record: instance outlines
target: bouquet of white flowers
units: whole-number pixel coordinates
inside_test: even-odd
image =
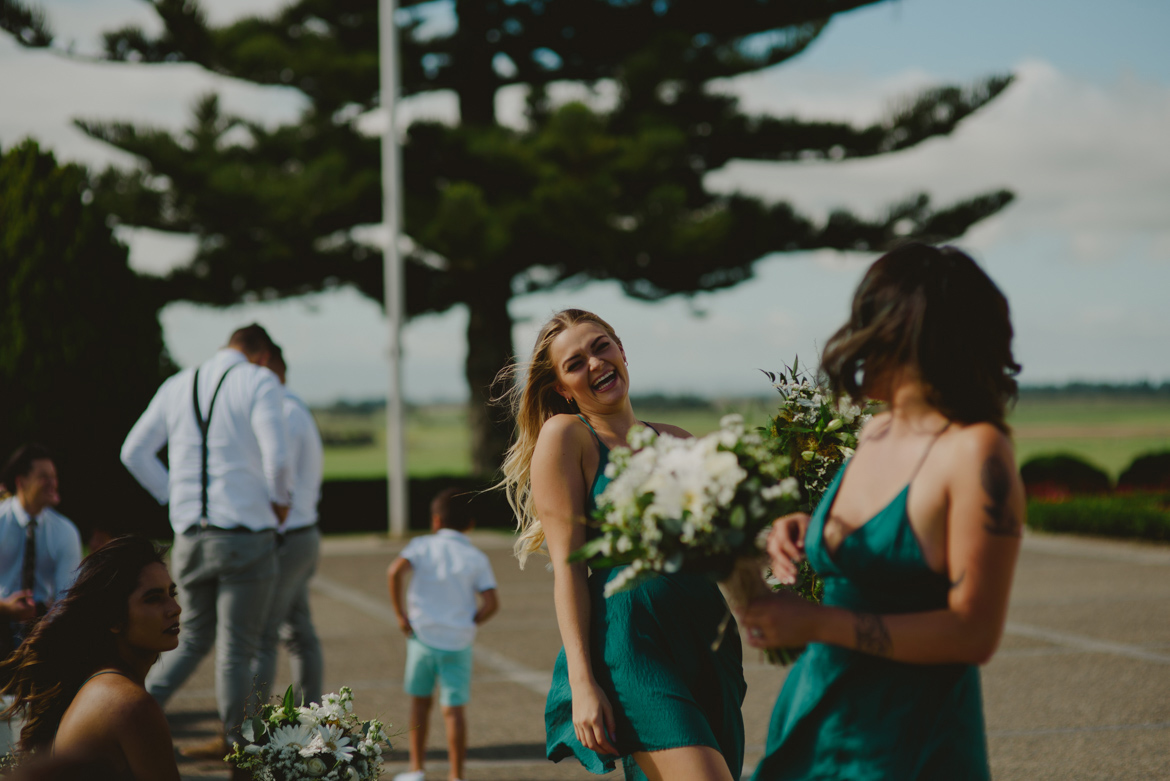
[[[729,601],[736,606],[767,590],[761,575],[760,555],[764,536],[775,518],[797,507],[799,492],[796,480],[788,476],[789,460],[773,439],[745,430],[741,415],[724,416],[720,430],[701,438],[683,439],[636,427],[629,434],[630,448],[614,448],[605,474],[612,479],[598,499],[596,518],[601,534],[571,555],[572,560],[585,561],[593,567],[629,566],[606,584],[606,597],[659,574],[683,571],[707,573],[724,582]]]
[[[268,704],[262,706],[260,713],[244,721],[241,731],[248,745],[241,747],[237,742],[227,760],[250,772],[257,781],[376,781],[381,773],[382,744],[391,745],[379,720],[361,721],[352,712],[353,691],[343,686],[339,693],[325,695],[320,703],[296,707],[291,685],[280,705]]]

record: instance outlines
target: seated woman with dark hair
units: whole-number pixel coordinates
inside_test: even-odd
[[[76,581],[13,654],[0,665],[0,680],[7,680],[3,691],[16,699],[7,714],[22,713],[24,720],[19,747],[21,755],[51,753],[58,759],[98,763],[115,771],[116,777],[141,781],[179,781],[172,741],[162,709],[143,687],[144,677],[161,652],[177,647],[180,608],[175,599],[175,587],[154,544],[142,538],[124,537],[112,541],[83,560]]]

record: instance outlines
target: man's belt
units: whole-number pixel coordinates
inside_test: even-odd
[[[274,529],[253,529],[243,526],[222,527],[210,524],[196,524],[187,528],[182,534],[192,535],[200,531],[210,531],[224,533],[251,533],[274,532]]]

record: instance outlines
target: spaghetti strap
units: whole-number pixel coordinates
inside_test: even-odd
[[[599,447],[606,451],[609,450],[600,439],[600,437],[585,417],[578,413],[576,416],[588,427],[599,445]]]
[[[78,688],[79,691],[90,681],[99,676],[107,674],[115,674],[120,675],[129,679],[131,677],[126,673],[119,670],[103,670],[95,673],[87,678]]]
[[[925,462],[934,445],[943,433],[947,431],[951,425],[951,421],[948,421],[945,426],[933,435],[927,447],[909,478],[907,485],[911,484]]]

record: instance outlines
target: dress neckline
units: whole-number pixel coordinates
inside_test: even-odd
[[[834,566],[839,567],[837,556],[849,540],[878,519],[887,514],[890,509],[901,502],[903,509],[898,515],[900,522],[909,522],[907,510],[905,506],[910,488],[913,482],[937,441],[951,426],[950,420],[938,432],[934,434],[903,488],[889,501],[868,518],[839,540],[834,550],[830,550],[826,544],[824,536],[825,523],[832,518],[832,511],[846,472],[852,462],[852,458],[844,464],[831,488],[826,511],[820,521],[819,535],[820,546]],[[915,541],[920,557],[925,565],[926,559],[921,542],[911,526],[910,531]]]

